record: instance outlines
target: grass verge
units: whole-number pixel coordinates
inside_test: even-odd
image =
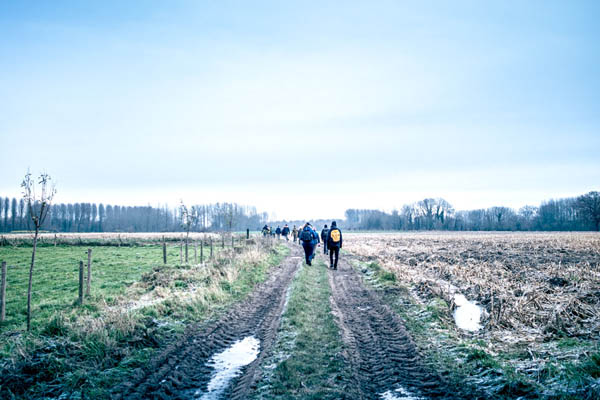
[[[344,382],[349,374],[342,355],[342,343],[339,331],[332,316],[329,299],[331,294],[327,276],[327,269],[322,261],[315,260],[312,266],[303,266],[293,282],[287,308],[283,316],[277,340],[270,356],[264,363],[262,369],[262,378],[257,384],[257,388],[250,398],[257,399],[335,399],[344,398]]]
[[[188,324],[202,321],[217,315],[233,303],[245,297],[256,284],[265,280],[271,267],[279,264],[290,250],[283,246],[270,249],[260,246],[252,246],[238,254],[220,257],[204,265],[159,264],[153,260],[161,260],[161,250],[150,247],[105,249],[118,252],[107,258],[101,257],[101,249],[96,254],[93,295],[83,307],[73,304],[71,289],[55,292],[51,290],[52,284],[59,286],[63,283],[49,272],[47,285],[38,277],[38,296],[55,305],[43,314],[38,305],[35,322],[36,329],[30,333],[15,330],[18,320],[9,326],[12,330],[4,329],[0,338],[0,398],[79,398],[83,395],[101,399],[110,398],[111,387],[127,378],[134,369],[143,365],[161,348],[175,340]],[[52,258],[40,256],[40,269],[51,268],[47,262]],[[121,264],[115,266],[115,258],[124,259]],[[84,249],[61,249],[78,252]],[[58,260],[64,260],[63,256],[55,255]],[[125,275],[127,280],[118,280]]]

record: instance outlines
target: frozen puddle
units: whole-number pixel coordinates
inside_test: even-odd
[[[389,390],[381,394],[380,397],[383,400],[424,400],[423,398],[415,395],[403,387],[399,387],[393,391]]]
[[[215,370],[210,381],[207,386],[207,391],[204,393],[199,389],[193,393],[193,398],[207,400],[218,399],[229,385],[230,381],[239,375],[243,367],[253,362],[257,357],[259,353],[260,341],[253,336],[250,336],[237,341],[223,352],[213,355],[207,364]]]
[[[463,294],[454,294],[454,302],[457,306],[454,312],[454,318],[456,323],[459,328],[472,332],[480,330],[482,327],[480,322],[482,311],[481,307],[474,303],[469,301]]]

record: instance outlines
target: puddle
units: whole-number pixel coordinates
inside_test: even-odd
[[[463,294],[454,294],[454,301],[457,307],[454,312],[454,318],[456,323],[459,328],[469,331],[479,331],[482,327],[480,322],[482,311],[481,307],[474,303],[469,301]]]
[[[381,394],[380,397],[383,400],[424,400],[424,398],[415,395],[403,387],[399,387],[393,391],[389,390]]]
[[[243,367],[253,362],[257,357],[259,353],[260,341],[253,336],[250,336],[236,342],[228,348],[220,353],[213,355],[206,364],[215,370],[210,381],[207,386],[207,391],[203,393],[200,388],[194,392],[192,398],[204,400],[218,399],[229,385],[230,381],[239,375]]]

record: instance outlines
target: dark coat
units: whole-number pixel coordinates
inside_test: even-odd
[[[328,237],[329,228],[323,228],[323,230],[321,232],[321,238],[323,242],[326,242]]]
[[[340,229],[336,226],[332,226],[328,233],[327,240],[327,244],[328,248],[330,248],[337,247],[342,248],[342,241],[343,243],[342,233]],[[336,243],[332,241],[331,234],[332,230],[338,230],[340,234],[340,238],[339,242]]]
[[[307,226],[303,228],[304,229],[300,232],[300,236],[302,236],[302,231],[304,231],[308,230],[311,234],[312,240],[308,242],[314,245],[320,243],[319,236],[310,226]],[[307,241],[302,241],[305,242]]]

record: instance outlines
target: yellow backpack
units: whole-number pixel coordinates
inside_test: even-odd
[[[339,230],[340,229],[334,229],[330,231],[330,236],[333,243],[339,243],[341,238],[341,234]]]

